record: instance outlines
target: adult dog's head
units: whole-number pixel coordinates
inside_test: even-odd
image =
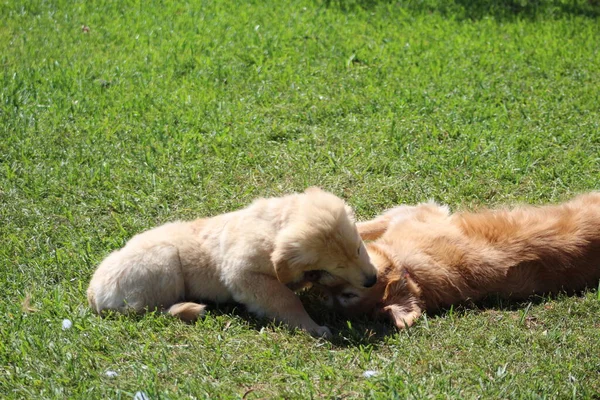
[[[369,288],[358,288],[346,282],[338,281],[330,285],[316,284],[316,288],[323,295],[325,304],[347,317],[367,316],[378,317],[383,316],[390,319],[398,328],[410,327],[421,314],[423,307],[420,300],[420,288],[412,279],[407,270],[394,264],[381,247],[375,244],[371,243],[366,246],[372,261],[379,271],[377,283]]]
[[[271,256],[279,280],[283,283],[291,286],[303,280],[306,272],[318,270],[325,271],[314,279],[325,286],[343,281],[355,287],[364,288],[373,286],[377,279],[377,271],[370,261],[363,242],[357,230],[352,209],[341,199],[318,188],[310,188],[300,195],[294,205],[295,209],[290,211],[289,220],[285,227],[278,235],[275,242],[275,248]]]

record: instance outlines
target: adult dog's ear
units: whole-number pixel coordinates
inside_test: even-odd
[[[422,310],[418,305],[411,303],[407,305],[393,304],[385,306],[382,310],[390,319],[394,323],[398,329],[404,329],[409,327],[413,325],[417,318],[419,318],[422,314]]]
[[[318,261],[317,255],[312,251],[305,248],[299,241],[294,239],[292,235],[283,233],[276,239],[275,248],[271,255],[271,259],[278,279],[281,283],[286,284],[299,281],[303,278],[303,273],[312,265]]]
[[[422,310],[421,303],[418,298],[421,292],[421,290],[405,271],[403,277],[399,276],[391,277],[386,286],[383,297],[384,305],[380,311],[388,317],[395,324],[398,329],[403,329],[412,326],[415,321],[422,315]]]

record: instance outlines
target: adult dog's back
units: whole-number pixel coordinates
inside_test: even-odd
[[[384,312],[392,318],[398,327],[410,326],[422,311],[445,307],[468,300],[476,300],[493,293],[515,298],[523,298],[533,294],[555,293],[562,290],[572,292],[597,285],[600,278],[600,193],[583,194],[564,204],[539,207],[523,206],[514,208],[450,214],[447,208],[431,203],[425,203],[415,206],[400,206],[390,210],[376,219],[358,224],[359,232],[375,240],[367,244],[368,253],[378,270],[379,276],[377,285],[369,289],[352,288],[345,284],[325,290],[330,293],[334,303],[349,314],[362,313],[372,310]]]
[[[500,274],[496,284],[481,288],[485,295],[489,291],[494,291],[517,297],[522,297],[535,293],[553,293],[561,290],[572,291],[582,289],[600,279],[600,193],[590,193],[578,197],[566,203],[558,205],[539,207],[526,206],[508,210],[487,211],[478,213],[457,213],[452,218],[452,222],[456,224],[471,246],[482,246],[476,253],[482,258],[472,266],[478,269],[496,269]]]

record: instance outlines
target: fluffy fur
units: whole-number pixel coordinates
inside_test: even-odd
[[[326,285],[334,277],[339,277],[358,287],[367,287],[375,284],[377,271],[370,262],[365,248],[354,223],[352,211],[340,198],[316,188],[312,188],[303,193],[277,198],[259,199],[244,209],[215,217],[186,222],[173,222],[150,230],[133,237],[122,249],[112,252],[99,266],[92,277],[87,293],[90,306],[97,314],[107,310],[142,312],[155,309],[164,310],[190,322],[203,314],[205,305],[195,301],[202,300],[219,303],[233,301],[244,304],[251,312],[280,320],[294,327],[298,327],[318,336],[330,335],[329,328],[314,323],[293,291],[306,286],[312,279]],[[310,274],[314,270],[324,270],[323,274]]]
[[[378,283],[370,289],[355,289],[344,283],[325,289],[333,305],[349,315],[373,312],[384,313],[400,328],[410,326],[426,310],[433,310],[469,300],[477,300],[494,293],[513,298],[524,298],[533,294],[555,293],[561,291],[572,292],[597,285],[600,278],[600,193],[590,193],[578,197],[561,205],[552,205],[541,207],[523,206],[512,209],[487,210],[475,213],[466,212],[450,215],[448,208],[431,203],[393,208],[374,220],[357,224],[363,239],[376,239],[367,244],[367,250],[379,273]]]

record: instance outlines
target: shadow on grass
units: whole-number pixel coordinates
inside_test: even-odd
[[[350,319],[341,316],[333,310],[326,307],[319,299],[318,294],[310,291],[298,293],[308,313],[318,324],[328,326],[334,335],[329,341],[333,346],[342,347],[379,346],[384,344],[387,337],[397,334],[403,334],[410,336],[414,333],[415,327],[404,330],[397,329],[392,322],[382,317],[378,318],[373,318],[366,316]],[[513,300],[497,295],[491,295],[478,302],[465,302],[451,308],[443,309],[433,312],[427,312],[427,319],[432,322],[437,318],[458,318],[467,312],[478,314],[490,311],[511,312],[522,310],[526,311],[533,305],[537,305],[563,297],[583,297],[587,291],[584,290],[576,293],[561,293],[554,295],[533,295],[526,299]],[[225,315],[238,317],[246,321],[250,329],[260,332],[264,329],[271,329],[275,326],[288,331],[292,335],[299,332],[271,319],[258,317],[246,310],[243,305],[234,303],[218,304],[204,302],[207,306],[207,318]],[[102,317],[110,319],[126,318],[141,322],[145,317],[145,313],[124,315],[119,313],[109,312]],[[417,322],[416,327],[425,323],[422,316]],[[167,324],[168,318],[163,322]]]
[[[357,318],[350,321],[341,317],[317,302],[312,296],[308,295],[305,302],[306,307],[310,315],[320,317],[319,323],[329,326],[334,333],[334,337],[331,341],[334,345],[345,347],[368,345],[378,346],[384,343],[386,336],[391,336],[397,333],[403,333],[409,336],[414,333],[414,327],[407,330],[398,330],[389,320],[382,318],[375,319],[366,317]],[[481,314],[491,311],[510,312],[522,311],[526,314],[528,309],[532,306],[539,305],[554,300],[567,297],[584,297],[588,290],[583,290],[573,293],[567,293],[563,292],[551,295],[533,295],[526,299],[510,299],[497,295],[491,295],[478,302],[465,302],[453,307],[426,313],[429,321],[439,318],[445,318],[455,315],[453,319],[467,312]],[[424,323],[422,316],[417,322],[417,326]]]
[[[329,340],[334,346],[349,347],[381,343],[386,336],[392,335],[397,332],[396,328],[384,320],[373,320],[365,317],[357,320],[350,321],[338,315],[313,298],[310,294],[302,293],[301,297],[309,315],[319,324],[329,326],[334,336]],[[280,329],[286,330],[292,335],[297,333],[304,334],[293,328],[289,328],[285,324],[276,322],[271,319],[258,317],[250,312],[241,304],[221,304],[217,305],[210,305],[207,309],[209,316],[233,315],[245,320],[250,328],[259,332],[263,329],[272,329],[275,325]]]
[[[486,17],[490,17],[498,20],[525,19],[536,19],[540,17],[557,17],[580,16],[597,19],[600,15],[600,0],[504,0],[500,1],[488,0],[410,0],[403,1],[384,0],[319,0],[328,8],[338,9],[346,12],[361,9],[370,10],[382,4],[397,6],[412,14],[425,14],[438,13],[449,18],[478,20]]]
[[[318,324],[327,326],[331,329],[334,336],[330,341],[333,345],[349,347],[376,343],[381,341],[384,337],[395,333],[396,329],[385,320],[375,321],[365,318],[350,322],[336,314],[331,310],[325,307],[314,298],[306,299],[307,295],[302,293],[303,301],[309,314]],[[206,305],[206,314],[200,320],[207,318],[217,318],[223,316],[229,318],[238,318],[244,321],[246,326],[250,329],[260,333],[263,329],[272,330],[276,327],[292,335],[298,334],[305,335],[305,333],[269,318],[261,318],[248,311],[244,305],[235,303],[224,303],[218,304],[205,301],[197,301]],[[174,320],[191,326],[197,323],[181,321],[163,311],[155,310],[151,311],[123,313],[114,311],[107,311],[102,313],[102,319],[113,321],[127,320],[142,324],[149,320],[155,326],[167,326]],[[160,316],[164,314],[164,318],[148,318],[149,315]]]

